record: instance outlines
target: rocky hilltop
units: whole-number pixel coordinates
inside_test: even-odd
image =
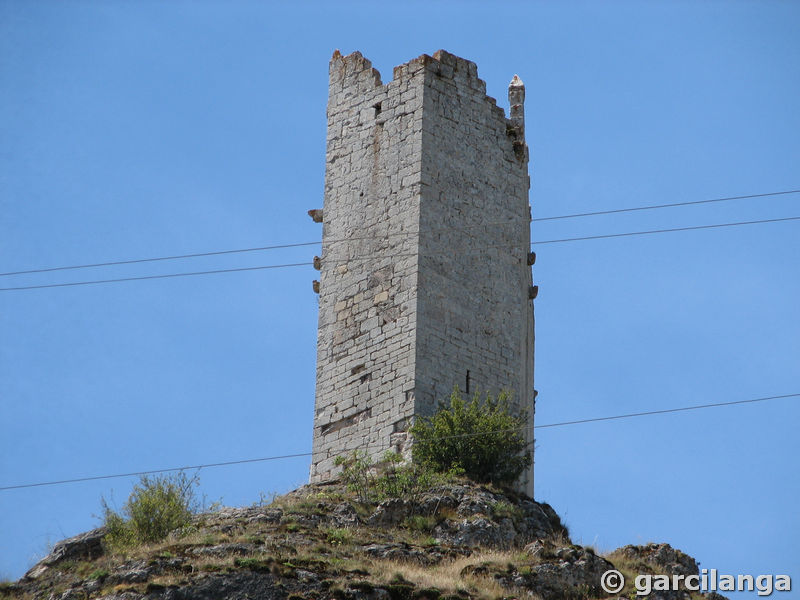
[[[195,516],[192,524],[172,533],[163,543],[138,547],[123,554],[112,553],[104,543],[102,527],[61,542],[20,580],[0,587],[1,597],[25,600],[142,600],[403,599],[535,598],[572,600],[610,597],[636,597],[631,583],[616,596],[610,596],[601,589],[600,578],[605,571],[616,568],[628,576],[638,573],[698,574],[696,560],[668,545],[628,546],[602,557],[594,549],[573,544],[555,511],[550,506],[510,492],[464,482],[438,486],[413,498],[361,504],[341,484],[307,485],[270,503],[243,508],[227,508]],[[669,600],[723,597],[678,591],[654,593],[648,597]]]

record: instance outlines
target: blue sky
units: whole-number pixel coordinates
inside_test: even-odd
[[[441,48],[475,61],[491,95],[506,107],[506,84],[516,72],[524,79],[534,217],[800,189],[800,5],[791,2],[407,3],[105,2],[5,2],[0,12],[0,272],[317,240],[321,231],[304,213],[322,205],[328,61],[334,49],[363,52],[388,80],[393,66]],[[0,486],[309,451],[315,370],[316,298],[310,287],[316,271],[300,268],[0,293]],[[550,245],[537,247],[537,424],[800,392],[800,224],[791,222]],[[703,566],[730,573],[788,573],[800,578],[798,398],[749,405],[541,430],[537,433],[536,494],[563,515],[575,539],[608,550],[629,543],[666,541],[696,557]],[[96,526],[101,495],[125,501],[131,478],[0,492],[0,575],[16,579],[54,541]],[[800,193],[683,208],[534,223],[534,240],[795,216],[800,215]],[[3,287],[310,261],[318,250],[308,248],[0,278]],[[202,470],[202,492],[235,506],[257,501],[261,492],[286,491],[307,480],[307,458]]]

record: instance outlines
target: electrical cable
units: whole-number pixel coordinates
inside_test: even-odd
[[[322,241],[313,241],[236,249],[193,253],[156,257],[113,261],[22,270],[0,273],[0,277],[16,275],[112,266],[213,256],[290,248],[317,245]],[[728,197],[664,204],[606,210],[546,217],[533,218],[532,222],[538,222],[639,211],[722,202],[743,199],[748,199],[800,193],[800,190],[787,190],[783,191]],[[502,221],[504,222],[485,223],[474,225],[477,227],[510,224],[516,221]],[[331,243],[372,238],[357,237],[327,240]],[[387,236],[406,235],[414,235],[419,232],[398,232]]]
[[[74,282],[0,288],[0,292],[50,288],[68,287],[111,283],[203,275],[237,272],[264,270],[303,266],[313,266],[313,262],[281,264],[238,268],[167,274]],[[686,227],[621,233],[547,240],[532,242],[530,246],[590,240],[605,239],[634,236],[718,228],[800,220],[800,216],[780,218]],[[359,259],[331,259],[335,262],[349,262],[355,260],[372,260],[368,257],[363,257]],[[392,255],[396,256],[416,256],[415,253],[410,255]],[[477,251],[481,252],[487,249],[497,247],[489,247]]]
[[[614,238],[665,233],[719,228],[789,221],[800,220],[800,216],[794,216],[780,218],[727,223],[706,225],[642,231],[620,233],[557,239],[532,242],[531,246],[538,245],[569,242]]]
[[[665,204],[615,209],[563,215],[548,217],[541,217],[533,218],[532,221],[537,222],[604,215],[628,212],[659,209],[723,202],[744,199],[748,199],[789,194],[800,193],[800,190],[787,190],[785,191],[737,196],[710,199],[695,201],[689,201]]]
[[[193,465],[171,468],[139,471],[124,473],[85,477],[7,486],[0,487],[0,491],[27,488],[127,477],[213,467],[218,467],[312,456],[312,452],[305,452],[257,458]],[[568,421],[534,426],[534,429],[541,429],[566,426],[585,423],[606,421],[652,415],[656,415],[702,409],[746,404],[793,397],[800,397],[800,392],[791,394],[777,395],[736,401],[722,402],[633,413]],[[526,427],[485,432],[440,436],[434,439],[439,440],[480,436],[519,431]],[[383,448],[385,446],[367,446]]]
[[[295,263],[249,267],[178,273],[144,276],[99,280],[37,285],[0,288],[0,291],[11,291],[78,286],[135,281],[204,275],[237,272],[285,268],[303,266],[312,266],[313,262],[305,262],[303,263]]]

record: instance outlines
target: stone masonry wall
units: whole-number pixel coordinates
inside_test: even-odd
[[[405,432],[414,414],[431,414],[437,400],[446,400],[455,384],[470,391],[512,389],[516,402],[530,409],[530,426],[533,418],[533,315],[529,292],[532,277],[526,260],[530,249],[527,162],[520,103],[509,120],[486,93],[475,64],[442,51],[432,57],[424,55],[394,69],[393,81],[383,85],[376,70],[357,52],[343,58],[337,51],[331,60],[322,256],[320,266],[317,380],[311,481],[333,477],[335,456],[361,447],[377,457],[387,449],[407,450]],[[532,472],[521,485],[532,495]]]
[[[416,414],[431,414],[439,401],[447,398],[456,384],[463,393],[491,392],[495,398],[503,388],[512,392],[516,405],[529,408],[529,426],[533,425],[533,314],[529,291],[532,283],[528,257],[530,250],[530,211],[528,199],[527,147],[514,144],[518,137],[493,99],[486,96],[485,83],[478,78],[475,64],[440,50],[427,67],[423,97],[422,192],[420,215],[420,246],[417,306],[416,381]],[[532,475],[522,484],[532,493]]]
[[[394,80],[382,86],[378,72],[357,52],[342,58],[337,51],[331,61],[323,229],[323,247],[320,278],[319,317],[316,400],[311,481],[329,479],[336,455],[358,448],[368,448],[374,456],[388,449],[392,433],[405,427],[414,410],[413,399],[416,317],[417,245],[421,165],[423,64],[413,61],[396,71]]]

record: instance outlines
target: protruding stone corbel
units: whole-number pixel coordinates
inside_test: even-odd
[[[528,296],[530,300],[534,300],[538,295],[538,291],[539,289],[537,285],[533,285],[529,287]]]
[[[323,209],[312,209],[308,211],[308,215],[310,216],[315,223],[323,223]]]
[[[536,253],[534,252],[529,252],[527,255],[527,265],[530,266],[534,265],[536,261]]]
[[[322,259],[318,256],[314,256],[313,259],[313,268],[316,270],[321,270],[321,265]]]
[[[320,292],[320,282],[317,280],[313,280],[312,283],[312,288],[315,293],[319,294]]]

